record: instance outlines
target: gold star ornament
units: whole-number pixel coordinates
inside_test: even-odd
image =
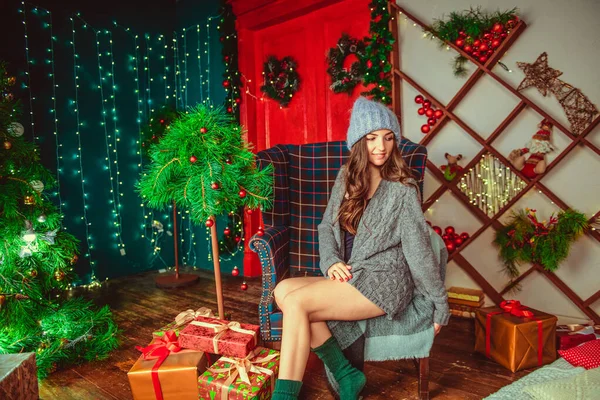
[[[543,52],[534,63],[517,62],[518,67],[523,70],[526,76],[524,80],[519,85],[517,89],[519,91],[531,87],[536,87],[543,96],[547,95],[548,90],[551,90],[554,80],[562,74],[562,72],[551,68],[548,65],[547,53]]]

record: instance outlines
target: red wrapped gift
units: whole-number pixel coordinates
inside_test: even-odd
[[[244,358],[256,347],[258,334],[260,327],[256,325],[248,324],[241,324],[235,321],[229,322],[215,318],[199,317],[190,322],[186,328],[180,332],[179,340],[182,347],[232,357]]]
[[[266,400],[271,398],[279,368],[280,355],[278,351],[265,348],[257,347],[246,358],[234,358],[222,357],[198,378],[199,394],[199,400]]]
[[[196,318],[201,316],[206,317],[214,317],[211,309],[205,307],[201,307],[195,311],[193,309],[189,309],[178,314],[175,318],[174,322],[172,322],[158,330],[153,333],[153,337],[160,337],[164,336],[165,332],[170,331],[174,331],[178,336],[180,331],[186,327],[188,323],[192,321]]]
[[[581,334],[575,333],[568,331],[556,331],[557,346],[557,350],[567,350],[574,347],[586,342],[597,339],[596,338],[595,334]]]

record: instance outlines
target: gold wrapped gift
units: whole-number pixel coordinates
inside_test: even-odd
[[[490,307],[478,309],[476,313],[476,322],[475,331],[476,337],[475,350],[484,354],[513,372],[520,370],[543,365],[553,362],[556,358],[556,341],[555,337],[557,320],[556,316],[522,306],[519,302],[510,300],[502,303],[500,307]]]

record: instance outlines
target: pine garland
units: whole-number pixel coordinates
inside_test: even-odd
[[[43,192],[44,188],[48,189],[55,186],[55,180],[49,171],[41,165],[38,149],[33,143],[28,142],[11,128],[19,116],[18,107],[9,89],[16,81],[6,74],[5,64],[0,63],[0,201],[0,339],[0,354],[27,352],[35,352],[39,378],[43,378],[61,366],[93,360],[106,358],[118,345],[118,331],[108,307],[97,309],[89,302],[76,298],[66,298],[65,293],[77,276],[74,270],[78,251],[78,240],[62,228],[63,217]]]
[[[332,81],[330,88],[334,93],[346,93],[350,96],[356,86],[362,81],[364,74],[364,63],[363,59],[365,55],[365,45],[363,41],[350,37],[347,33],[343,33],[341,38],[337,42],[336,46],[329,50],[327,58],[328,67],[327,71]],[[358,59],[347,69],[343,67],[344,61],[350,54],[355,54]]]
[[[198,225],[204,223],[211,217],[228,213],[243,206],[253,209],[270,206],[272,194],[272,169],[256,170],[255,159],[249,144],[242,140],[242,129],[222,107],[213,108],[205,105],[199,105],[186,113],[182,113],[159,143],[151,148],[150,155],[151,162],[147,167],[138,185],[138,189],[144,201],[152,208],[167,208],[174,200],[178,207],[187,207],[190,211],[191,220]]]
[[[373,0],[370,4],[371,14],[370,33],[370,37],[365,38],[366,48],[365,47],[364,67],[365,73],[363,81],[363,85],[375,84],[371,89],[363,93],[363,95],[369,96],[385,104],[391,104],[392,98],[391,96],[392,86],[391,78],[392,66],[390,62],[390,56],[394,41],[393,36],[388,27],[391,17],[388,7],[387,0]]]
[[[265,93],[270,98],[279,102],[281,107],[287,107],[291,101],[294,93],[299,90],[300,80],[297,70],[297,62],[290,56],[285,57],[280,61],[274,56],[269,56],[264,64],[263,73],[264,79],[264,83],[261,87],[261,91]]]
[[[519,276],[518,264],[523,263],[532,263],[540,265],[549,272],[557,270],[561,262],[568,256],[571,244],[588,228],[589,224],[584,214],[571,210],[562,211],[556,216],[551,216],[549,222],[544,221],[540,223],[537,219],[535,210],[526,209],[512,214],[509,224],[504,228],[496,232],[495,244],[499,247],[499,254],[504,263],[505,271],[512,279]]]
[[[221,0],[220,13],[221,16],[220,23],[217,28],[220,32],[220,39],[222,46],[222,53],[225,70],[223,74],[223,84],[224,88],[227,93],[224,106],[226,111],[234,116],[237,122],[239,119],[239,107],[241,103],[241,94],[240,90],[242,86],[241,77],[238,66],[237,32],[235,26],[236,18],[233,12],[231,2],[226,0]]]

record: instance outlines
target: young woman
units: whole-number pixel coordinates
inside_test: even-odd
[[[279,376],[272,400],[297,400],[310,350],[315,352],[332,373],[338,383],[341,400],[357,399],[366,382],[365,375],[349,363],[325,321],[355,321],[384,316],[393,320],[410,304],[415,288],[434,304],[435,308],[433,322],[436,334],[449,318],[447,296],[431,246],[428,228],[422,212],[417,186],[397,147],[401,138],[398,118],[384,105],[359,96],[353,107],[347,138],[347,145],[351,151],[349,159],[339,172],[319,229],[320,266],[327,279],[319,277],[289,278],[278,284],[274,293],[276,301],[283,313],[283,330]]]

